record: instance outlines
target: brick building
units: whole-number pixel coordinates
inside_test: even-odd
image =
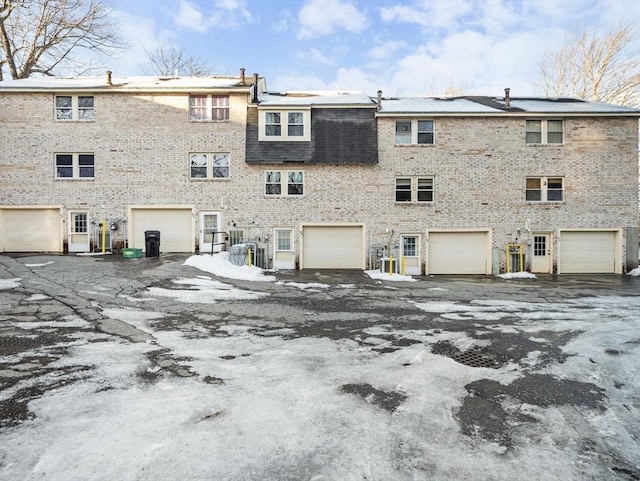
[[[84,252],[101,248],[145,247],[144,231],[159,230],[161,252],[212,252],[241,241],[256,243],[263,266],[279,268],[367,268],[376,265],[380,256],[394,255],[409,274],[491,274],[504,270],[513,259],[506,246],[522,250],[526,268],[538,272],[576,273],[581,272],[623,273],[638,263],[638,110],[571,99],[532,99],[501,97],[403,98],[370,97],[358,92],[269,93],[262,76],[245,77],[243,70],[238,77],[192,78],[120,78],[30,79],[0,82],[0,252]]]

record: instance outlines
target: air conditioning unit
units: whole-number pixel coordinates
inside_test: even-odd
[[[390,272],[398,274],[400,270],[399,265],[399,259],[385,257],[380,259],[380,271],[383,273],[390,273]],[[391,267],[391,263],[393,264]]]

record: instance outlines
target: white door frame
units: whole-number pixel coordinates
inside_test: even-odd
[[[422,275],[421,262],[421,244],[422,240],[420,234],[400,234],[400,247],[399,245],[401,259],[398,259],[401,263],[404,256],[404,275]],[[407,256],[404,251],[404,238],[416,238],[416,243],[415,247],[416,251],[416,256]],[[407,263],[407,258],[409,261],[409,266]]]
[[[552,273],[552,247],[553,237],[551,232],[532,232],[531,259],[531,272],[536,273]]]
[[[89,227],[90,223],[89,212],[85,210],[81,210],[70,210],[68,216],[68,227],[67,231],[68,239],[68,252],[90,252],[90,231]],[[79,215],[85,215],[84,223],[77,223],[75,217]]]
[[[273,269],[295,269],[294,231],[294,229],[290,227],[284,227],[282,228],[275,228],[273,239],[274,239],[273,246],[274,251],[273,256]],[[279,248],[279,232],[284,232],[286,231],[290,232],[289,240],[289,244],[288,248]]]
[[[220,233],[222,222],[222,213],[219,211],[201,211],[199,214],[199,252],[202,254],[212,253],[212,240],[211,231],[214,230]],[[219,233],[215,235],[213,249],[214,253],[223,251],[224,234]],[[205,216],[217,216],[216,225],[212,230],[211,227],[205,227]]]

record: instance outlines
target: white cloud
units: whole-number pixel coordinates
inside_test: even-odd
[[[176,25],[189,29],[195,30],[199,32],[204,32],[208,29],[204,22],[204,16],[194,5],[186,0],[180,0],[178,11],[174,19]]]
[[[410,23],[417,24],[426,28],[454,28],[459,19],[474,10],[473,4],[466,0],[458,0],[438,1],[424,0],[420,3],[416,3],[413,7],[402,5],[397,5],[390,7],[384,7],[380,8],[380,14],[383,21],[388,23],[393,22]]]
[[[387,58],[392,55],[397,51],[407,46],[407,42],[400,40],[392,40],[390,41],[380,42],[369,51],[367,55],[372,58],[377,60]]]
[[[315,64],[324,65],[330,65],[336,62],[330,57],[324,54],[319,50],[315,48],[311,48],[310,50],[304,52],[300,52],[297,56],[298,59],[306,62]]]
[[[343,29],[353,33],[361,32],[367,26],[367,19],[365,15],[354,6],[351,2],[340,0],[311,0],[303,6],[299,13],[300,30],[299,31],[299,38],[324,36],[331,34],[339,30]]]

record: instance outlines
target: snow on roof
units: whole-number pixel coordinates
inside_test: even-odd
[[[289,92],[269,93],[264,93],[259,96],[259,106],[301,106],[324,105],[360,105],[375,106],[374,102],[368,95],[361,91],[287,91]]]
[[[47,77],[0,81],[0,90],[10,91],[51,90],[55,91],[62,90],[100,90],[104,89],[117,90],[196,90],[239,88],[237,87],[249,88],[249,84],[241,86],[239,77],[169,77],[147,76],[125,77],[112,77],[112,85],[108,85],[106,76],[94,77],[58,78]]]
[[[501,114],[505,113],[518,114],[613,114],[617,115],[624,114],[632,116],[640,116],[640,110],[616,105],[591,102],[579,99],[569,98],[556,99],[552,98],[510,98],[510,109],[505,109],[505,102],[503,98],[476,96],[465,96],[461,97],[424,97],[402,98],[382,98],[381,103],[381,108],[377,114],[382,115],[414,114],[419,113],[442,114]]]

